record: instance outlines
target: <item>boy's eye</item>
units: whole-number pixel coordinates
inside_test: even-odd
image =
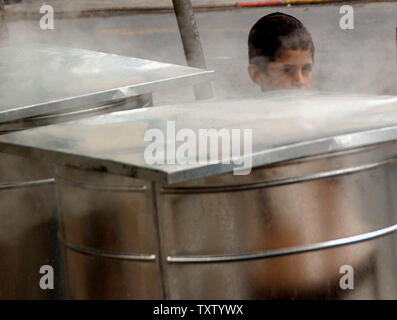
[[[294,69],[293,66],[288,65],[284,65],[286,66],[283,66],[281,70],[283,74],[288,74],[294,71],[292,70]]]
[[[302,71],[304,73],[310,73],[312,70],[312,65],[308,65],[310,64],[303,66]]]

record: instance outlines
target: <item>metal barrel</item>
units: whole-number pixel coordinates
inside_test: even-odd
[[[72,299],[303,299],[310,298],[355,299],[397,299],[396,267],[397,222],[396,181],[397,144],[392,142],[342,152],[309,157],[256,168],[247,176],[223,174],[174,185],[161,185],[131,178],[58,166],[56,178],[60,227],[59,238],[63,241],[66,297]],[[355,280],[350,283],[350,272]]]
[[[57,237],[56,201],[52,165],[46,163],[44,158],[39,161],[1,153],[0,158],[0,218],[1,222],[0,229],[0,299],[50,299],[63,297],[63,274]],[[49,114],[0,124],[0,132],[4,133],[87,117],[95,115],[147,106],[151,104],[152,98],[150,93],[131,98],[90,106],[86,106],[63,113]],[[54,290],[40,288],[40,281],[43,276],[47,276],[47,272],[40,273],[41,266],[51,266],[54,271]]]
[[[56,175],[60,225],[59,236],[64,246],[65,278],[66,299],[160,299],[164,296],[161,282],[161,271],[158,259],[159,253],[158,244],[156,208],[153,199],[152,184],[145,181],[98,173],[87,172],[57,166]]]

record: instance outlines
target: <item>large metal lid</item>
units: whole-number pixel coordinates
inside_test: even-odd
[[[85,106],[89,107],[93,105],[113,101],[172,87],[189,85],[202,81],[206,81],[213,72],[194,68],[92,51],[62,47],[41,46],[11,47],[0,48],[0,123],[17,120],[44,114],[55,113]]]
[[[5,135],[0,137],[0,151],[36,157],[64,165],[157,181],[163,183],[175,183],[228,172],[242,165],[232,163],[228,164],[221,163],[225,158],[218,157],[218,161],[191,164],[148,164],[144,158],[144,151],[152,141],[144,141],[145,131],[156,128],[161,129],[167,141],[167,125],[175,123],[175,133],[184,128],[192,129],[197,138],[201,129],[233,129],[252,129],[252,151],[248,156],[252,158],[252,166],[256,167],[304,157],[350,149],[390,141],[397,140],[397,97],[387,96],[344,95],[328,93],[287,91],[265,93],[255,97],[216,101],[217,100],[181,105],[139,109],[98,116],[83,120],[43,127]],[[176,150],[183,142],[176,142]],[[168,148],[172,137],[167,143]],[[207,156],[209,150],[204,151]]]

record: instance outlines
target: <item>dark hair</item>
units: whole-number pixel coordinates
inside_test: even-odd
[[[314,57],[314,46],[311,35],[304,25],[297,19],[292,16],[277,12],[265,16],[256,22],[250,31],[248,39],[249,61],[250,64],[254,64],[260,67],[264,70],[269,62],[275,61],[280,55],[282,51],[286,49],[297,50],[311,50],[313,59]]]

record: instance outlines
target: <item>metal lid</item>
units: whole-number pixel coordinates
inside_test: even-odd
[[[92,51],[62,47],[41,46],[15,47],[0,47],[0,123],[46,114],[55,113],[85,106],[90,107],[96,104],[109,102],[176,86],[183,86],[207,80],[213,72],[194,68]]]
[[[256,167],[304,157],[334,152],[390,141],[397,140],[397,97],[383,96],[346,95],[316,92],[280,91],[247,98],[200,102],[189,104],[152,108],[138,109],[93,117],[88,119],[43,127],[5,135],[0,137],[0,151],[36,157],[64,165],[157,181],[163,183],[176,183],[232,171],[242,165],[232,161],[229,165],[221,162],[228,159],[219,156],[217,160],[204,163],[172,164],[148,164],[144,157],[145,151],[152,141],[144,141],[144,135],[151,129],[160,129],[165,135],[166,149],[174,143],[176,151],[183,142],[175,142],[167,126],[175,124],[175,134],[182,129],[191,129],[198,141],[201,129],[226,129],[227,133],[239,128],[242,138],[244,129],[252,129],[252,151],[243,158],[234,158],[230,154],[229,160],[252,158],[252,167]],[[208,156],[210,149],[197,151],[196,160],[200,154]],[[221,154],[221,145],[217,153]]]

